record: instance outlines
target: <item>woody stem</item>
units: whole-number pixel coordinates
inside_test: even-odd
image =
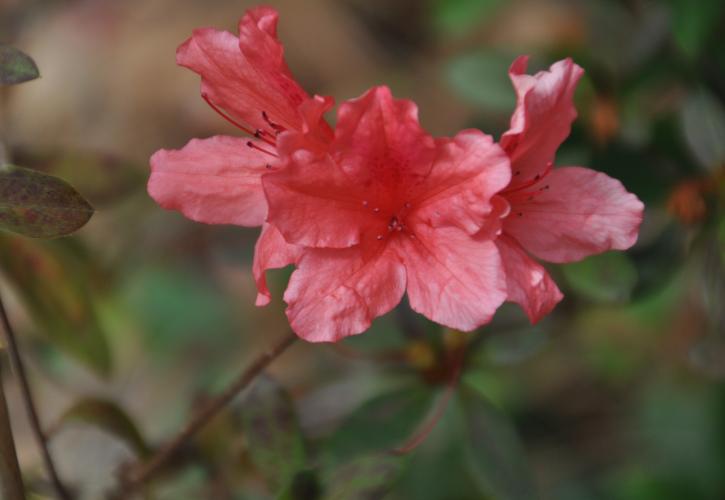
[[[11,500],[25,500],[24,488],[10,423],[9,414],[4,392],[4,388],[2,380],[2,368],[0,365],[0,490],[2,497]]]
[[[131,468],[124,479],[122,486],[123,492],[115,498],[124,498],[134,492],[153,477],[182,449],[195,437],[197,433],[225,407],[276,359],[291,346],[298,337],[293,332],[289,332],[268,351],[256,358],[231,384],[227,389],[204,405],[179,433],[174,438],[161,448],[147,461]]]
[[[62,500],[71,500],[71,497],[60,479],[48,448],[47,438],[42,428],[36,408],[24,363],[22,359],[16,337],[3,302],[0,296],[0,317],[7,340],[8,351],[19,382],[20,391],[24,402],[33,434],[40,450],[45,467],[58,497]]]

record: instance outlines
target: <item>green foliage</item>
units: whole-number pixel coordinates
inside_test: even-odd
[[[240,408],[243,430],[248,450],[253,462],[265,478],[273,491],[278,491],[291,483],[296,474],[305,467],[306,455],[304,442],[291,399],[281,386],[268,377],[264,377],[254,383]]]
[[[69,354],[99,375],[107,377],[111,370],[111,352],[96,310],[93,284],[102,279],[99,269],[88,265],[88,255],[81,246],[72,240],[45,241],[24,239],[7,235],[0,235],[0,265],[6,277],[12,282],[32,317],[36,330],[56,347]]]
[[[379,453],[361,456],[347,463],[344,463],[331,472],[330,476],[326,483],[326,490],[322,500],[371,500],[382,499],[389,490],[400,472],[402,459]]]
[[[222,351],[233,338],[229,334],[232,328],[231,308],[220,293],[206,277],[195,274],[181,267],[173,266],[139,269],[129,276],[124,293],[129,309],[138,317],[149,333],[144,339],[146,344],[159,360],[167,360],[190,348],[199,349],[197,345],[202,339],[213,346],[217,346],[216,352]],[[213,376],[208,371],[206,375]]]
[[[637,270],[626,254],[619,252],[608,252],[600,255],[593,256],[576,263],[568,264],[562,267],[564,275],[570,287],[580,295],[594,301],[609,302],[627,302],[637,282]]]
[[[680,49],[685,55],[691,58],[696,57],[715,30],[723,12],[723,2],[719,0],[700,0],[696,3],[686,0],[666,0],[671,10],[671,21],[674,38]]]
[[[515,95],[510,81],[508,77],[508,69],[514,58],[508,53],[492,51],[479,51],[457,57],[448,63],[446,70],[447,80],[456,93],[471,103],[487,110],[504,113],[510,113],[515,104]]]
[[[377,396],[367,401],[350,415],[332,437],[326,448],[334,462],[338,463],[366,453],[381,452],[390,450],[403,443],[408,436],[413,433],[417,426],[425,417],[431,404],[433,394],[428,390],[415,386],[409,386]]]
[[[0,229],[11,231],[30,237],[41,238],[53,238],[67,235],[76,231],[86,224],[93,214],[93,208],[73,187],[61,179],[31,170],[10,165],[1,165],[0,170]]]
[[[11,85],[23,83],[38,78],[40,75],[37,67],[32,58],[18,49],[5,45],[0,45],[0,84],[5,85]]]
[[[498,8],[505,3],[501,0],[432,0],[433,17],[436,23],[437,29],[445,33],[459,36],[466,33],[469,30],[479,21],[495,13]]]
[[[725,164],[725,109],[720,101],[711,94],[702,88],[690,94],[682,107],[681,113],[682,125],[687,142],[694,156],[706,170],[715,170]]]
[[[149,446],[131,417],[127,414],[125,410],[116,403],[109,400],[91,397],[82,399],[76,402],[62,414],[57,424],[56,429],[75,423],[90,425],[98,428],[124,442],[141,458],[147,457],[150,451]]]
[[[539,496],[534,485],[528,462],[517,434],[507,417],[503,415],[477,391],[467,390],[461,395],[464,412],[464,443],[468,469],[482,492],[498,500],[534,500]]]

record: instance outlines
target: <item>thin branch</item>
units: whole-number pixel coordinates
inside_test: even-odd
[[[2,378],[2,368],[0,365],[0,492],[2,492],[2,498],[6,498],[9,500],[25,500],[24,487],[19,465],[10,423],[9,414],[4,392],[4,388]]]
[[[125,498],[135,492],[159,472],[178,453],[195,437],[197,433],[225,407],[261,373],[273,361],[289,348],[298,337],[291,331],[284,337],[271,349],[254,360],[232,383],[226,390],[205,404],[178,435],[161,448],[147,461],[129,469],[122,481],[122,491],[110,498]]]
[[[423,443],[434,429],[447,410],[450,401],[458,385],[464,359],[465,352],[465,348],[459,348],[452,355],[452,365],[450,369],[449,379],[444,390],[429,413],[430,417],[425,419],[415,432],[401,445],[389,451],[393,455],[406,455],[415,449]]]
[[[62,500],[71,500],[72,498],[64,486],[59,477],[48,448],[46,436],[42,428],[35,405],[24,364],[19,349],[15,334],[10,322],[1,297],[0,298],[0,316],[6,336],[9,354],[19,382],[22,398],[25,404],[32,430],[40,450],[45,467],[58,497]]]

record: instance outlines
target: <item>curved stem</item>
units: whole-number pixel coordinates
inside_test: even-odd
[[[62,500],[68,500],[72,498],[61,481],[48,448],[47,438],[42,428],[34,402],[32,392],[13,328],[12,327],[1,297],[0,298],[0,316],[7,339],[8,351],[18,379],[22,397],[27,411],[31,428],[40,450],[45,467],[58,497]]]
[[[409,438],[401,445],[391,450],[390,453],[394,455],[404,455],[411,452],[423,443],[435,428],[447,409],[450,401],[457,387],[461,372],[465,353],[464,349],[458,349],[453,355],[453,365],[450,372],[450,377],[443,392],[430,412],[430,418],[427,418]]]
[[[254,360],[234,381],[224,392],[212,399],[190,420],[182,431],[174,438],[161,448],[147,461],[131,468],[122,482],[123,491],[114,498],[124,498],[132,493],[158,473],[202,428],[226,406],[262,372],[270,363],[281,355],[298,337],[291,331],[284,337],[271,349]]]
[[[23,483],[13,438],[7,405],[4,393],[4,388],[2,380],[2,374],[0,371],[0,492],[2,492],[2,498],[6,498],[9,500],[25,500],[24,487]]]

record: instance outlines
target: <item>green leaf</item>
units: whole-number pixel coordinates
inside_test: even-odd
[[[628,256],[621,252],[608,252],[603,254],[590,257],[582,261],[562,266],[563,273],[570,286],[574,291],[591,300],[603,302],[627,302],[638,280],[637,270]]]
[[[27,236],[38,238],[55,238],[73,233],[87,223],[93,213],[93,209],[87,201],[63,180],[36,171],[9,165],[0,166],[0,228]]]
[[[691,58],[696,57],[716,27],[720,19],[724,5],[721,0],[700,0],[695,4],[688,0],[668,0],[671,10],[672,29],[676,43],[685,55]]]
[[[501,0],[435,0],[433,7],[433,17],[438,29],[448,34],[461,36],[486,17],[494,14],[497,9],[505,3]]]
[[[19,50],[9,46],[4,45],[0,45],[0,84],[5,85],[12,85],[21,83],[36,79],[40,76],[38,69],[33,59]]]
[[[387,451],[403,443],[426,416],[432,401],[432,392],[416,387],[408,387],[375,397],[365,403],[351,414],[332,437],[326,448],[336,462],[369,452]]]
[[[509,113],[515,108],[515,94],[508,76],[508,69],[514,58],[507,54],[489,51],[468,54],[457,58],[450,62],[447,68],[447,79],[452,88],[464,99],[485,109],[497,112]]]
[[[0,266],[5,277],[12,282],[33,321],[35,330],[48,340],[55,347],[69,354],[99,375],[107,377],[111,369],[111,356],[105,333],[100,325],[93,299],[94,293],[93,286],[108,279],[93,264],[92,258],[75,239],[45,240],[33,240],[0,233]]]
[[[681,118],[683,130],[688,144],[694,156],[704,168],[713,171],[725,165],[725,110],[720,101],[707,91],[702,89],[689,95],[681,111]]]
[[[275,500],[318,500],[321,495],[321,487],[317,476],[313,470],[305,470],[297,473],[289,484],[275,498]]]
[[[267,377],[262,377],[254,385],[244,400],[240,410],[243,429],[251,459],[266,479],[271,489],[276,491],[288,485],[299,471],[304,468],[306,459],[304,442],[291,398],[278,383]]]
[[[92,425],[123,441],[140,457],[147,457],[150,452],[149,446],[130,416],[119,406],[113,401],[96,398],[86,398],[77,402],[64,412],[58,421],[57,430],[62,426],[76,422]]]
[[[501,415],[479,392],[468,390],[463,393],[462,401],[464,409],[465,430],[468,438],[464,439],[468,467],[481,492],[498,500],[534,500],[539,497],[534,486],[531,472],[521,444],[515,430],[506,417]]]
[[[337,468],[331,473],[326,485],[326,490],[322,500],[375,500],[382,499],[392,486],[402,468],[402,459],[381,453],[362,456]]]

